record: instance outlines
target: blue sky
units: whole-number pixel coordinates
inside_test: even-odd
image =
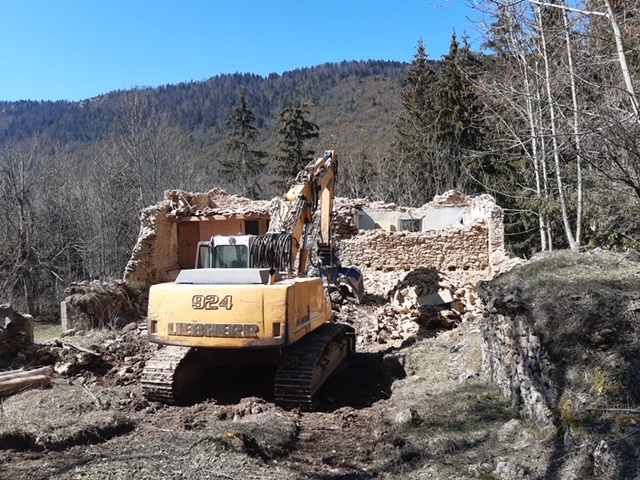
[[[80,100],[117,90],[203,80],[218,74],[242,72],[263,75],[345,60],[385,60],[412,61],[419,38],[423,39],[430,59],[438,59],[447,52],[453,29],[461,36],[465,31],[473,36],[475,25],[468,19],[473,13],[464,0],[396,0],[392,1],[362,0],[329,0],[312,2],[297,0],[0,0],[0,100]]]

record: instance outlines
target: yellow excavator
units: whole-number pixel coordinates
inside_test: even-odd
[[[340,266],[331,232],[331,217],[337,168],[337,155],[332,149],[310,163],[299,173],[286,194],[272,211],[268,233],[261,235],[213,236],[209,241],[198,242],[195,268],[182,270],[174,281],[150,287],[148,311],[148,339],[163,346],[146,364],[141,377],[144,394],[148,399],[172,404],[178,402],[188,388],[207,372],[210,366],[267,362],[277,367],[274,386],[275,403],[283,407],[310,411],[316,408],[318,390],[336,368],[355,348],[355,331],[350,325],[334,323],[328,289],[336,289],[358,301],[363,297],[362,275],[357,268]],[[312,237],[317,239],[315,253],[308,247]]]

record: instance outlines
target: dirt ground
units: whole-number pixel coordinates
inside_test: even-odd
[[[55,375],[52,388],[28,391],[3,399],[0,410],[0,479],[8,479],[342,479],[544,478],[546,452],[553,448],[554,434],[518,420],[497,389],[487,384],[480,371],[481,341],[476,320],[469,319],[453,330],[421,330],[405,339],[387,343],[359,344],[359,350],[325,385],[321,394],[321,411],[310,413],[283,410],[273,404],[270,392],[274,371],[258,365],[214,370],[199,390],[193,391],[185,405],[168,406],[146,401],[137,380],[141,360],[153,353],[141,330],[130,328],[124,331],[104,330],[50,342],[70,355],[87,356],[86,350],[98,353],[99,361],[83,361],[84,367],[63,377]]]

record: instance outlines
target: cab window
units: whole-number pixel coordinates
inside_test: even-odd
[[[245,245],[222,245],[214,247],[214,268],[248,268],[248,247]]]

